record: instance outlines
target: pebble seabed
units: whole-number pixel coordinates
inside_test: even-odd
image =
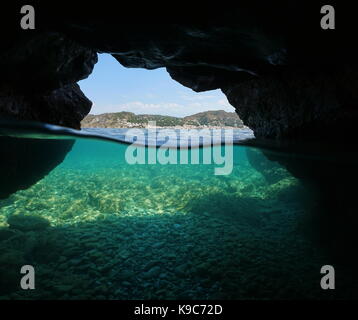
[[[280,166],[272,166],[273,173],[279,177],[275,183],[268,183],[262,175],[245,162],[235,166],[231,176],[214,176],[212,167],[207,165],[149,166],[122,166],[101,160],[83,159],[79,162],[67,160],[35,185],[0,201],[0,299],[258,299],[319,299],[354,298],[357,285],[351,278],[341,279],[342,290],[325,291],[320,288],[320,269],[329,259],[310,235],[310,201],[303,186]],[[36,272],[36,290],[20,290],[20,267],[26,264],[34,265]]]

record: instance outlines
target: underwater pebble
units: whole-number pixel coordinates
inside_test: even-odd
[[[143,279],[148,279],[158,277],[161,272],[161,268],[158,266],[154,266],[156,267],[152,267],[149,271],[145,272],[142,276]]]
[[[186,270],[187,270],[185,265],[179,265],[181,266],[177,266],[175,269],[175,273],[180,277],[186,274]]]
[[[122,280],[126,280],[131,278],[135,275],[134,274],[133,272],[128,270],[126,270],[119,272],[116,276],[116,278]]]
[[[56,291],[61,293],[62,292],[66,292],[70,291],[73,287],[72,285],[64,285],[58,284],[60,285],[56,285],[52,288]]]
[[[23,232],[18,228],[7,229],[7,219],[0,219],[7,231],[4,236],[15,253],[1,260],[0,269],[6,271],[19,262],[27,250],[39,267],[39,278],[49,285],[35,289],[39,298],[83,299],[126,298],[132,299],[157,298],[169,299],[186,298],[238,298],[257,297],[258,285],[262,286],[263,298],[276,290],[279,298],[289,294],[286,289],[279,291],[277,287],[289,285],[277,281],[283,273],[267,266],[274,255],[280,264],[284,261],[296,261],[294,257],[287,255],[290,250],[300,254],[311,247],[309,243],[296,238],[292,241],[296,219],[303,213],[297,209],[284,207],[277,209],[276,197],[288,187],[295,184],[294,178],[269,186],[261,184],[262,176],[254,170],[241,174],[241,167],[232,180],[221,180],[208,172],[205,168],[190,169],[180,168],[180,172],[176,173],[163,167],[152,173],[141,169],[120,171],[109,167],[100,172],[96,166],[87,171],[58,167],[49,175],[31,188],[17,192],[9,206],[0,207],[0,215],[23,214],[30,198],[30,209],[44,217],[52,225],[43,229],[29,229]],[[256,214],[256,210],[271,217],[264,222],[269,225],[264,229],[247,215]],[[161,189],[146,188],[151,182],[154,173],[161,186],[176,184],[176,188]],[[16,291],[11,297],[17,299],[26,298],[26,293]],[[298,260],[289,273],[294,274],[303,264]],[[252,273],[262,273],[262,277],[246,277],[247,269]],[[14,234],[23,234],[18,241],[12,240],[9,230]],[[85,197],[91,189],[91,202]],[[2,293],[0,287],[1,299],[10,297]],[[50,234],[59,234],[51,241]],[[38,235],[44,232],[45,236],[41,240]],[[25,242],[32,244],[24,246]]]

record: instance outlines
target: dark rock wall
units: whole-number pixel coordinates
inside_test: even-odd
[[[92,104],[90,100],[86,98],[76,83],[74,83],[46,93],[31,93],[27,92],[21,93],[15,93],[9,90],[0,92],[0,116],[13,119],[39,121],[77,129],[80,129],[80,122],[83,118],[90,110]]]
[[[50,32],[38,32],[20,33],[12,38],[7,34],[4,41],[7,45],[2,47],[0,51],[0,117],[8,119],[29,120],[42,122],[80,129],[80,121],[87,115],[90,110],[92,103],[82,92],[76,82],[87,77],[92,71],[94,65],[97,61],[97,54],[94,50],[86,48],[62,34],[48,31]],[[7,197],[18,190],[28,188],[46,175],[60,163],[71,149],[74,141],[67,140],[21,139],[6,137],[0,137],[0,199]]]
[[[92,71],[94,65],[97,61],[97,55],[95,51],[82,46],[59,33],[49,32],[40,32],[36,33],[28,33],[26,37],[15,38],[12,44],[0,51],[0,67],[2,71],[0,79],[0,115],[21,119],[34,120],[76,128],[80,127],[79,123],[89,112],[92,104],[83,94],[76,82],[87,77]]]
[[[92,72],[94,64],[97,62],[97,55],[95,51],[84,47],[60,33],[54,32],[38,32],[25,34],[20,38],[15,40],[13,44],[0,52],[0,65],[2,72],[0,80],[0,86],[14,87],[18,92],[36,92],[40,93],[53,90],[76,82],[87,77]]]
[[[355,138],[355,124],[358,119],[358,74],[356,66],[347,66],[342,64],[339,68],[332,67],[323,71],[308,72],[295,69],[283,71],[274,75],[269,75],[254,79],[235,85],[227,85],[223,90],[231,104],[236,108],[237,112],[246,125],[250,126],[255,132],[256,137],[282,139],[295,141],[300,140],[316,141],[323,140],[346,140]]]

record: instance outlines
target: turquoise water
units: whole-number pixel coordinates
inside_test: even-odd
[[[77,137],[75,144],[62,163],[30,188],[18,191],[0,202],[0,299],[292,299],[296,298],[319,299],[353,298],[358,284],[343,265],[344,275],[339,276],[340,290],[323,291],[320,286],[321,266],[337,262],[321,246],[314,235],[314,216],[312,212],[317,204],[311,191],[278,163],[269,161],[259,150],[249,146],[233,145],[233,169],[230,175],[214,175],[217,164],[127,164],[125,155],[128,145],[122,143]],[[36,289],[24,291],[19,287],[20,267],[26,264],[34,266],[36,273]],[[254,154],[266,172],[265,176],[252,166],[247,157]],[[200,148],[200,153],[218,148],[225,154],[224,146]]]

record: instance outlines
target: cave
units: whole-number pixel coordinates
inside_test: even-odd
[[[320,208],[314,218],[321,224],[320,237],[335,249],[337,255],[342,247],[353,251],[357,241],[355,232],[358,222],[356,217],[355,186],[358,179],[357,153],[355,149],[356,125],[358,118],[358,84],[357,49],[349,35],[353,25],[352,12],[342,5],[336,5],[336,12],[343,12],[347,17],[336,30],[323,30],[319,25],[321,3],[309,5],[300,1],[264,4],[259,1],[251,1],[231,8],[223,6],[213,7],[178,6],[175,13],[170,9],[164,15],[156,5],[147,4],[139,8],[133,5],[123,9],[127,17],[119,17],[119,11],[109,5],[99,8],[87,6],[77,8],[73,5],[59,4],[54,8],[48,3],[34,4],[36,15],[36,29],[22,30],[19,23],[19,8],[16,4],[1,12],[0,83],[0,128],[8,121],[33,121],[51,124],[79,130],[82,121],[91,110],[92,103],[81,90],[78,82],[90,76],[98,60],[98,54],[108,53],[125,68],[142,68],[150,70],[165,68],[173,80],[197,93],[220,89],[246,126],[253,130],[256,138],[246,144],[260,149],[247,155],[251,164],[265,176],[265,169],[257,159],[259,153],[269,161],[280,164],[312,191]],[[23,190],[35,184],[60,164],[73,146],[73,141],[59,141],[54,144],[46,140],[30,139],[25,142],[14,137],[0,136],[0,199],[6,199],[18,190]],[[133,12],[140,23],[133,22]],[[47,151],[46,158],[42,153],[45,147]]]
[[[124,67],[153,69],[164,67],[175,81],[197,92],[219,89],[223,92],[244,123],[253,130],[257,139],[254,144],[267,148],[290,153],[292,157],[297,153],[305,153],[309,157],[319,158],[342,152],[342,158],[355,159],[355,151],[350,145],[355,139],[357,116],[357,69],[355,56],[356,50],[351,41],[346,41],[344,33],[350,26],[348,17],[344,22],[340,32],[321,29],[313,12],[321,7],[314,5],[310,6],[294,1],[290,4],[259,5],[268,9],[269,15],[262,11],[256,12],[254,4],[239,5],[232,10],[221,8],[218,12],[209,8],[193,8],[184,15],[184,7],[171,17],[171,24],[153,7],[145,7],[135,11],[142,24],[131,24],[125,19],[118,21],[115,11],[108,7],[95,8],[60,5],[55,10],[46,4],[36,7],[36,30],[22,30],[18,24],[19,16],[15,5],[4,11],[1,21],[2,26],[15,26],[11,29],[3,27],[1,56],[2,76],[0,82],[0,113],[3,118],[38,121],[79,129],[81,120],[89,113],[92,103],[82,92],[76,82],[86,78],[90,75],[97,60],[97,53],[109,52]],[[326,172],[333,174],[336,170],[317,161],[292,161],[286,157],[277,159],[295,175],[326,186]],[[296,23],[295,15],[305,16],[305,25]],[[147,24],[149,12],[157,24]],[[54,155],[53,167],[59,163]],[[342,11],[349,16],[346,8],[342,7]],[[177,22],[185,15],[184,23]],[[331,175],[330,180],[340,179]],[[44,176],[40,171],[37,176]]]
[[[218,12],[209,8],[194,8],[185,14],[184,6],[171,18],[172,24],[167,24],[155,6],[135,11],[142,24],[131,24],[125,19],[118,21],[116,13],[110,6],[98,8],[59,5],[55,10],[46,4],[36,7],[36,30],[22,30],[18,22],[20,18],[16,4],[3,11],[1,22],[3,27],[1,57],[2,72],[0,113],[3,118],[39,121],[79,129],[81,120],[90,112],[91,101],[85,97],[76,83],[90,75],[97,60],[97,52],[108,52],[125,67],[155,69],[164,66],[174,80],[197,92],[219,89],[224,93],[245,124],[253,129],[257,139],[256,144],[293,153],[305,151],[316,156],[328,153],[334,148],[344,152],[344,157],[354,157],[350,145],[355,136],[355,125],[357,118],[357,71],[355,57],[356,50],[350,41],[346,41],[344,30],[350,30],[349,18],[345,20],[340,32],[321,29],[313,13],[321,7],[314,5],[310,6],[294,1],[290,4],[259,5],[268,9],[269,15],[262,11],[256,12],[254,4],[237,5],[232,11],[221,7]],[[306,170],[286,163],[294,174],[303,175]],[[297,24],[295,15],[305,16],[305,25]],[[323,148],[307,148],[306,142],[320,144]],[[157,24],[146,23],[150,14]],[[315,170],[307,169],[307,176],[313,175]],[[342,11],[349,16],[348,10],[342,6]],[[333,126],[336,130],[334,135],[329,131]],[[14,26],[11,31],[4,26]],[[184,22],[177,23],[184,16]]]

